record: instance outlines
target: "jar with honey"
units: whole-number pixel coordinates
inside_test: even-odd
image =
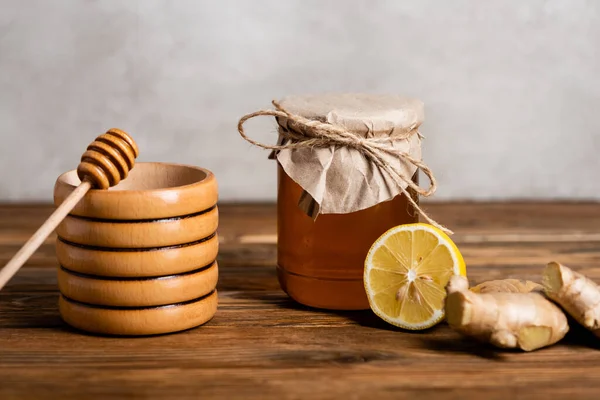
[[[343,310],[369,309],[363,282],[364,261],[371,246],[384,232],[398,225],[418,222],[419,209],[417,193],[428,195],[433,190],[425,191],[418,187],[418,169],[424,165],[421,161],[421,137],[418,129],[423,121],[424,107],[421,101],[400,96],[363,94],[326,94],[315,96],[293,96],[274,103],[276,109],[247,115],[240,120],[239,129],[241,135],[252,143],[273,150],[270,157],[277,161],[278,186],[277,199],[277,270],[280,286],[294,301],[316,308]],[[277,145],[264,145],[247,138],[242,126],[245,121],[258,115],[275,115],[278,126],[279,138]]]

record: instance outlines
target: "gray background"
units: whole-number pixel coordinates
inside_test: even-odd
[[[600,2],[579,0],[477,1],[307,1],[87,0],[0,0],[0,201],[51,201],[54,182],[59,173],[76,167],[81,153],[93,138],[113,125],[128,130],[142,147],[140,160],[187,163],[211,168],[219,177],[222,200],[271,200],[275,194],[275,167],[265,151],[251,147],[238,136],[235,125],[242,114],[270,106],[270,100],[290,94],[351,91],[396,93],[420,98],[426,103],[425,160],[435,170],[440,186],[435,199],[571,198],[600,200],[600,77]],[[273,121],[267,118],[248,125],[255,138],[270,142],[275,140]]]

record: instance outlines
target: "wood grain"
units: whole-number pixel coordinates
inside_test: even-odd
[[[552,347],[531,353],[500,351],[461,337],[443,324],[422,333],[409,333],[389,327],[370,312],[324,312],[296,305],[280,291],[276,278],[275,213],[272,204],[220,205],[219,309],[213,320],[199,328],[172,335],[137,338],[98,337],[77,332],[59,320],[53,237],[47,241],[0,293],[0,398],[156,398],[293,398],[470,399],[598,398],[600,391],[600,342],[575,325],[564,341]],[[584,203],[440,204],[426,204],[433,217],[456,231],[454,237],[465,257],[472,284],[495,278],[514,277],[538,280],[547,261],[557,260],[600,281],[600,204]],[[52,210],[50,206],[6,205],[0,207],[0,265],[7,261]]]

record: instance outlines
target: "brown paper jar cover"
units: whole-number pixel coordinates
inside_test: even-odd
[[[303,210],[314,218],[320,214],[346,214],[366,209],[394,198],[407,188],[407,184],[398,185],[389,174],[376,166],[358,150],[350,146],[332,146],[323,148],[304,147],[292,149],[278,150],[274,155],[286,174],[303,188],[303,201],[299,204]],[[403,152],[416,159],[421,159],[421,137],[418,130],[424,119],[424,105],[420,100],[390,95],[358,94],[329,94],[317,96],[294,96],[282,99],[279,104],[290,113],[337,126],[365,138],[393,138],[391,145],[397,153],[393,154],[382,154],[386,162],[400,171],[405,177],[412,177],[418,168],[397,155]],[[278,118],[279,129],[291,129],[286,118]]]
[[[306,148],[278,150],[271,155],[278,160],[278,276],[281,287],[292,299],[309,306],[327,309],[356,310],[369,308],[362,278],[366,253],[375,240],[388,229],[398,225],[417,222],[418,215],[401,190],[389,177],[353,148],[334,146],[327,148]],[[421,126],[424,118],[424,109],[422,101],[396,96],[361,94],[296,96],[283,99],[279,104],[288,111],[306,118],[327,122],[366,137],[396,136],[400,139],[393,142],[394,148],[417,159],[421,158],[421,139],[419,134],[405,135]],[[417,168],[398,157],[388,156],[386,160],[417,182]],[[285,118],[278,118],[279,129],[288,129]],[[406,190],[417,200],[411,190],[405,186]]]

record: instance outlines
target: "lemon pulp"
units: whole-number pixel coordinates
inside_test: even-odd
[[[364,283],[371,309],[381,318],[393,325],[412,330],[426,329],[440,322],[444,316],[445,286],[452,275],[466,275],[466,267],[462,256],[457,247],[444,232],[428,224],[419,223],[398,226],[387,231],[373,244],[365,260]]]

